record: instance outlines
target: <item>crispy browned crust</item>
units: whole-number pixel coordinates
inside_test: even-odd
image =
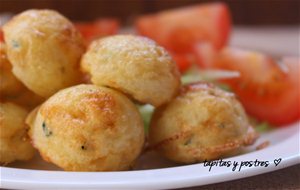
[[[57,12],[52,10],[27,10],[15,16],[3,26],[4,38],[5,38],[7,55],[13,67],[12,73],[29,89],[40,96],[47,98],[49,97],[59,90],[79,83],[81,78],[81,74],[79,71],[79,64],[81,56],[85,50],[85,46],[80,33],[69,20]]]
[[[124,95],[114,90],[105,87],[101,87],[93,85],[78,85],[63,90],[57,93],[40,106],[37,112],[33,111],[27,118],[27,122],[30,126],[29,134],[35,147],[38,149],[43,159],[49,162],[53,163],[67,171],[110,171],[127,169],[134,161],[140,153],[144,145],[144,132],[143,123],[137,109],[131,101]]]
[[[253,144],[259,136],[257,132],[253,130],[252,126],[250,126],[248,131],[246,135],[243,136],[243,138],[233,140],[222,145],[210,147],[209,148],[199,147],[195,148],[194,150],[190,150],[190,151],[195,153],[197,155],[200,149],[202,154],[211,153],[220,153],[225,152],[236,149],[243,146],[248,146]],[[149,150],[153,150],[158,149],[162,146],[168,146],[168,143],[182,139],[183,139],[191,134],[191,132],[189,131],[181,131],[183,132],[174,135],[159,142],[154,145],[148,147],[147,149]]]
[[[89,47],[87,51],[83,56],[81,60],[81,70],[90,75],[93,84],[107,86],[118,90],[127,95],[134,100],[138,102],[151,104],[157,107],[171,100],[176,96],[180,87],[180,74],[176,65],[166,50],[151,40],[145,37],[130,35],[115,35],[95,40]]]
[[[220,89],[209,83],[201,82],[183,86],[180,91],[178,96],[169,103],[159,107],[155,111],[151,120],[149,137],[150,143],[149,150],[154,149],[169,159],[180,163],[190,163],[218,158],[229,154],[236,153],[244,146],[250,145],[254,143],[258,135],[249,124],[244,110],[241,105],[236,99],[234,94]]]

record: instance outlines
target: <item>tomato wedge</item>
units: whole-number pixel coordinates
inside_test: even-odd
[[[79,22],[75,23],[75,27],[80,31],[86,42],[88,44],[93,40],[104,36],[116,34],[119,30],[119,22],[117,19],[109,18],[101,18],[103,19],[99,19],[92,22]]]
[[[0,28],[0,42],[3,42],[4,40],[3,31],[2,33],[2,28]]]
[[[213,44],[214,47],[218,49],[222,48],[227,43],[231,27],[231,20],[228,7],[223,3],[206,3],[208,4],[203,4],[182,8],[160,12],[156,14],[141,16],[136,21],[135,26],[139,34],[149,37],[156,41],[167,49],[177,53],[182,53],[191,52],[194,44],[200,42],[207,41]]]
[[[226,48],[220,52],[213,66],[219,69],[234,70],[240,72],[241,77],[237,79],[232,79],[224,80],[223,82],[227,83],[239,97],[247,112],[257,118],[279,126],[291,123],[297,121],[300,117],[300,93],[299,89],[300,85],[299,79],[300,73],[299,65],[300,67],[299,59],[285,59],[280,63],[263,54],[254,52],[231,48]]]
[[[190,68],[193,63],[193,58],[192,54],[182,54],[170,53],[172,57],[177,65],[178,68],[181,73],[184,73],[185,72]]]
[[[218,51],[209,43],[198,43],[194,45],[193,50],[193,54],[195,58],[195,62],[199,67],[204,69],[208,69],[212,68],[216,57],[218,53]]]

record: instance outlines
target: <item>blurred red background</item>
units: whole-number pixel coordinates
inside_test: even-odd
[[[165,9],[166,9],[206,2],[212,2],[214,1],[200,0],[125,0],[121,1],[113,0],[52,0],[0,0],[0,12],[2,13],[7,12],[18,13],[24,10],[32,8],[48,8],[57,10],[72,20],[92,20],[101,17],[115,17],[120,19],[123,24],[131,24],[136,15],[154,12]],[[229,5],[234,23],[238,25],[299,25],[300,15],[300,1],[296,0],[224,0]]]

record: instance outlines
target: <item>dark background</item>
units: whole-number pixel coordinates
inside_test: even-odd
[[[212,2],[214,1],[200,0],[71,0],[0,0],[0,13],[7,12],[18,13],[24,10],[32,8],[44,8],[55,9],[57,10],[72,20],[92,20],[98,17],[116,17],[120,19],[123,24],[130,24],[135,17],[140,14],[154,12],[165,9],[206,2]],[[300,21],[300,0],[224,0],[230,7],[234,24],[241,25],[299,25]]]

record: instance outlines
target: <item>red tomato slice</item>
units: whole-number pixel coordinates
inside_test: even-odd
[[[115,34],[118,32],[119,28],[119,21],[116,19],[102,18],[104,19],[99,19],[93,22],[81,22],[75,23],[76,28],[80,31],[82,35],[88,44],[93,40],[104,36]]]
[[[209,69],[213,67],[214,62],[218,52],[212,45],[213,44],[207,43],[197,43],[193,48],[193,52],[195,57],[195,61],[197,65],[201,68],[205,69]]]
[[[299,81],[300,71],[299,67],[300,65],[299,61],[284,60],[281,64],[277,63],[269,57],[259,53],[230,48],[223,49],[217,58],[214,66],[215,68],[239,71],[241,75],[241,77],[237,79],[230,79],[222,81],[230,85],[240,99],[246,110],[250,114],[261,120],[265,120],[272,124],[279,125],[288,124],[297,121],[300,117],[300,93],[299,89],[300,85]]]
[[[193,58],[191,54],[182,54],[170,53],[172,57],[176,63],[180,72],[183,73],[188,70],[191,66],[193,62]]]
[[[171,10],[161,12],[156,14],[143,16],[137,19],[135,25],[139,34],[149,37],[156,41],[161,45],[174,52],[181,53],[190,52],[195,43],[206,41],[212,43],[215,48],[220,49],[227,43],[231,27],[231,21],[228,7],[223,3],[209,3]]]
[[[0,42],[4,42],[4,38],[3,33],[1,27],[0,29]]]

